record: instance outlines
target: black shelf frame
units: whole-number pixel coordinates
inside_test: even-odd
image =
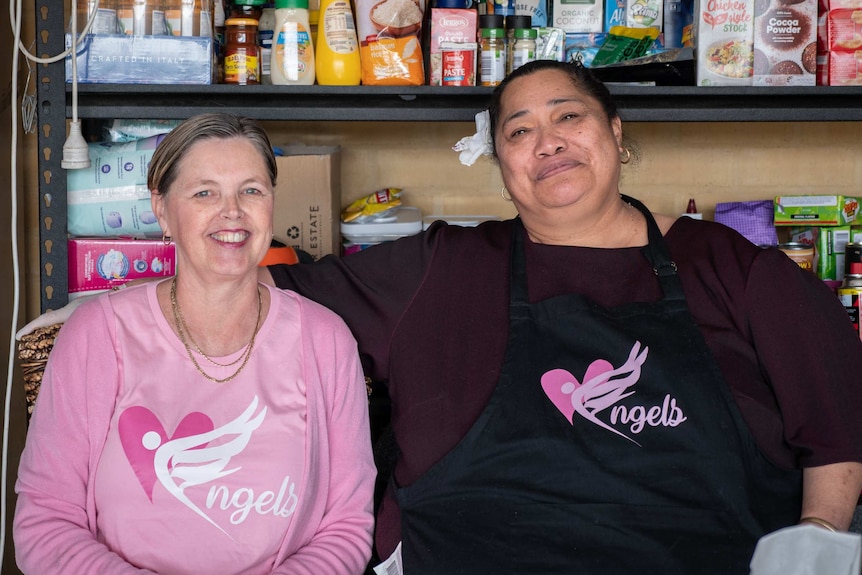
[[[87,118],[143,118],[184,119],[196,113],[231,110],[262,120],[281,121],[362,121],[449,122],[472,121],[476,113],[486,108],[491,94],[491,88],[414,86],[410,87],[359,86],[351,87],[318,86],[146,85],[99,84],[78,84],[78,115]],[[781,88],[611,85],[610,89],[618,103],[622,120],[630,122],[767,122],[862,121],[862,87],[785,87]],[[66,87],[66,115],[71,116],[71,86]]]

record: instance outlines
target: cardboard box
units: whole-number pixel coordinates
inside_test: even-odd
[[[698,86],[752,85],[753,64],[754,20],[755,0],[741,0],[737,2],[698,2],[694,19],[696,67],[696,82]]]
[[[847,225],[855,221],[859,213],[860,203],[859,198],[839,195],[803,195],[799,196],[776,196],[774,202],[774,225],[779,226],[793,225],[820,226],[830,226]]]
[[[286,245],[303,250],[317,260],[327,254],[340,254],[340,214],[341,194],[340,171],[341,156],[339,146],[300,146],[283,147],[283,156],[277,157],[278,173],[273,221],[274,237]]]
[[[552,27],[559,28],[568,33],[602,33],[605,19],[604,10],[604,2],[600,0],[552,0]]]
[[[212,84],[214,75],[213,39],[208,37],[141,36],[113,35],[89,35],[77,47],[77,62],[78,82],[84,83],[153,84]],[[71,56],[66,56],[66,82],[71,82]],[[66,35],[66,48],[71,47],[71,38]]]
[[[475,85],[475,71],[477,20],[477,11],[468,9],[456,9],[435,8],[431,9],[430,70],[429,85],[438,86],[445,84],[444,77],[450,78],[452,74],[444,74],[444,49],[446,44],[454,44],[463,45],[463,51],[468,54],[471,46],[473,64],[468,63],[464,70],[468,68],[473,71],[472,80],[464,77],[464,82],[458,85]]]
[[[141,278],[168,277],[175,274],[176,259],[174,243],[165,244],[160,240],[120,239],[116,238],[73,238],[68,241],[68,290],[70,299],[109,289],[113,286]]]
[[[755,28],[753,66],[753,86],[816,86],[817,54],[818,0],[803,0],[789,4],[781,0],[762,1],[766,3],[766,8],[755,16]]]
[[[147,187],[147,170],[155,148],[165,135],[160,135],[126,143],[92,143],[88,145],[91,164],[89,168],[66,171],[67,183],[67,232],[73,236],[113,237],[128,236],[136,238],[161,237],[161,229],[151,209],[150,193]]]
[[[813,246],[815,250],[814,270],[820,279],[842,281],[844,276],[846,243],[853,241],[854,234],[858,234],[861,229],[847,225],[845,226],[811,227],[794,228],[790,230],[790,238],[792,242],[804,243]]]

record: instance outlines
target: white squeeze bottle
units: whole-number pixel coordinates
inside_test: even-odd
[[[275,0],[275,15],[276,25],[272,45],[270,74],[273,85],[313,85],[315,80],[315,68],[314,49],[311,38],[308,14],[308,0]]]
[[[359,85],[361,75],[360,56],[356,30],[350,0],[321,0],[316,49],[316,73],[318,85]]]

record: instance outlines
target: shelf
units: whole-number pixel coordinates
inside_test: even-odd
[[[84,118],[139,118],[184,119],[195,113],[230,110],[263,120],[306,121],[472,121],[476,113],[486,107],[491,93],[491,88],[450,87],[312,86],[153,85],[81,84],[78,88],[78,116]],[[653,122],[862,121],[862,87],[814,87],[780,88],[610,85],[610,89],[618,103],[622,120],[634,122]],[[66,114],[71,117],[71,86],[66,84]]]

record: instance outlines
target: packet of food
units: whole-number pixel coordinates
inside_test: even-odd
[[[354,201],[346,208],[342,211],[341,218],[343,222],[360,221],[365,218],[376,216],[401,205],[400,194],[402,190],[399,188],[384,188]]]
[[[425,81],[424,61],[420,38],[425,6],[424,0],[356,0],[356,20],[360,46],[361,80],[362,85],[423,85]]]
[[[661,32],[657,27],[635,28],[620,26],[613,26],[592,61],[590,66],[602,66],[636,58],[643,56],[655,42]]]

